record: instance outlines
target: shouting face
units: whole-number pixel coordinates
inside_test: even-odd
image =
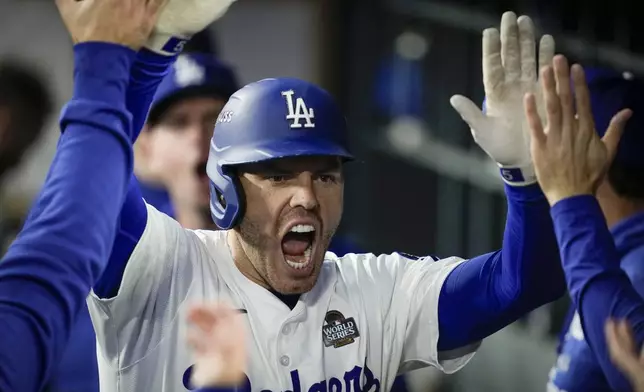
[[[307,292],[314,286],[330,242],[340,222],[342,213],[344,185],[341,160],[335,157],[297,157],[280,159],[242,166],[238,171],[246,202],[246,210],[240,225],[234,230],[232,240],[233,256],[240,271],[256,283],[283,294],[295,294]]]

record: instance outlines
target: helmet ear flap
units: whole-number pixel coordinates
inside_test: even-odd
[[[211,215],[216,225],[221,229],[232,229],[238,225],[241,221],[245,212],[246,201],[245,196],[241,182],[236,172],[229,167],[223,169],[222,177],[228,184],[223,188],[216,186],[211,180]]]
[[[234,191],[236,194],[238,202],[238,210],[233,219],[232,226],[231,228],[233,228],[240,224],[242,220],[245,213],[246,208],[246,204],[245,193],[239,177],[236,173],[232,173],[231,176],[233,183]]]

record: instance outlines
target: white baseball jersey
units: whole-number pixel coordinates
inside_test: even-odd
[[[388,391],[398,373],[424,366],[434,366],[448,373],[455,372],[472,357],[476,345],[440,358],[437,351],[438,333],[437,311],[439,295],[444,279],[463,259],[453,258],[436,261],[429,258],[415,260],[398,254],[376,256],[372,254],[349,255],[339,258],[327,252],[317,283],[310,292],[303,294],[293,311],[268,291],[244,277],[233,262],[224,231],[194,231],[183,229],[172,219],[148,205],[148,224],[127,265],[118,295],[110,299],[101,299],[91,294],[88,303],[97,336],[101,392],[176,392],[190,390],[191,353],[185,342],[185,308],[194,302],[224,300],[246,311],[249,358],[245,391]]]

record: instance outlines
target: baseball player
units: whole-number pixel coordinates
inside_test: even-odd
[[[74,52],[75,65],[73,97],[61,114],[61,138],[42,192],[38,195],[23,228],[0,263],[0,390],[28,392],[42,390],[61,358],[76,318],[92,285],[97,279],[105,265],[117,226],[116,216],[121,208],[132,168],[131,126],[130,116],[125,107],[126,93],[130,71],[136,52],[152,29],[163,1],[121,0],[86,1],[81,5],[73,0],[58,0],[57,4],[75,43]]]
[[[604,336],[604,324],[609,318],[626,319],[633,325],[636,346],[641,348],[644,337],[644,301],[630,280],[623,263],[626,251],[617,234],[615,242],[607,226],[611,224],[610,208],[602,202],[602,195],[611,190],[603,188],[610,184],[611,162],[615,156],[620,157],[613,165],[624,164],[624,152],[634,146],[620,143],[620,137],[632,112],[621,105],[636,102],[637,98],[631,101],[620,101],[620,96],[639,93],[637,88],[615,78],[604,80],[606,92],[613,91],[612,99],[600,103],[612,105],[613,110],[620,110],[610,121],[598,124],[607,126],[602,140],[597,136],[590,103],[599,103],[598,97],[592,95],[593,85],[597,80],[592,77],[590,93],[582,67],[574,65],[571,71],[564,56],[556,56],[553,67],[546,67],[542,76],[547,112],[547,124],[545,128],[537,112],[534,95],[526,98],[526,113],[532,129],[532,154],[539,182],[550,204],[568,287],[577,311],[580,327],[571,326],[570,334],[582,333],[589,348],[588,352],[604,376],[592,370],[584,373],[582,377],[593,378],[581,388],[582,381],[568,384],[575,390],[610,390],[623,391],[632,389],[629,383],[613,366]],[[627,129],[623,142],[638,140],[638,129]],[[581,358],[571,358],[571,366],[575,366]],[[566,342],[564,350],[571,350],[571,342]],[[574,99],[570,88],[571,78],[574,85]],[[581,376],[577,367],[574,374]],[[636,235],[630,238],[638,243]],[[598,110],[603,110],[607,106],[599,106]],[[607,172],[609,184],[604,179]],[[629,219],[639,219],[635,215]]]
[[[641,153],[644,148],[644,84],[630,75],[602,69],[589,69],[586,73],[593,110],[594,123],[601,136],[608,127],[611,117],[621,109],[630,108],[634,113],[626,125],[619,148],[610,168],[597,193],[597,198],[618,250],[621,260],[619,264],[640,294],[644,296],[644,266],[641,262],[644,258],[644,158]],[[617,387],[623,378],[613,366],[603,368],[586,341],[579,314],[572,306],[570,320],[561,344],[559,358],[551,373],[549,385],[551,390],[586,391],[593,388],[607,390],[613,386]],[[603,339],[603,334],[598,335],[592,338]]]
[[[159,86],[152,103],[144,128],[135,145],[135,172],[139,181],[143,198],[153,207],[178,221],[183,227],[195,229],[214,228],[209,210],[209,181],[205,171],[209,141],[215,121],[227,100],[237,89],[237,78],[232,69],[214,58],[211,53],[185,53],[179,57]],[[339,256],[349,253],[362,253],[356,245],[345,236],[335,235],[328,250]],[[407,391],[404,377],[398,377],[392,391]]]
[[[209,142],[214,124],[224,104],[237,89],[237,78],[232,68],[215,59],[212,54],[192,52],[180,55],[159,86],[152,102],[145,126],[135,145],[135,172],[139,181],[143,198],[153,207],[178,221],[183,227],[195,229],[212,228],[213,224],[209,210],[209,181],[205,171]],[[360,248],[344,236],[334,235],[328,250],[339,256],[349,253],[361,253]],[[396,380],[395,390],[406,391],[405,379],[401,377]]]
[[[484,77],[488,112],[484,114],[463,96],[451,101],[471,127],[478,143],[501,165],[509,206],[503,250],[466,260],[455,257],[439,260],[394,255],[350,254],[341,258],[326,251],[342,214],[343,164],[352,158],[347,145],[346,122],[328,93],[307,82],[285,78],[269,79],[248,85],[235,93],[221,111],[210,146],[207,173],[211,182],[210,212],[220,231],[191,231],[143,202],[133,181],[120,216],[121,226],[106,270],[88,301],[98,340],[101,389],[107,391],[145,390],[172,391],[191,389],[192,359],[183,339],[187,331],[182,319],[190,302],[206,300],[227,301],[244,313],[250,336],[244,391],[388,390],[397,374],[423,366],[434,366],[449,373],[459,370],[470,358],[481,340],[538,306],[562,296],[564,283],[547,202],[537,185],[530,159],[521,99],[525,92],[537,92],[534,32],[530,18],[505,13],[500,28],[484,31]],[[127,101],[135,123],[144,117],[149,100]],[[540,45],[540,61],[549,63],[555,48],[551,37],[545,36]]]

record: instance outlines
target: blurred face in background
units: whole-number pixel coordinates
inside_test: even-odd
[[[202,208],[208,209],[209,203],[209,181],[205,171],[209,150],[209,145],[216,120],[225,103],[222,99],[210,97],[189,97],[172,104],[159,118],[155,123],[146,127],[137,141],[135,148],[136,156],[136,173],[141,181],[167,189],[173,199],[181,196],[176,193],[197,193],[194,195],[187,195]]]
[[[19,165],[26,152],[42,134],[45,123],[52,109],[52,97],[48,86],[38,73],[30,69],[29,65],[15,62],[0,63],[0,177],[10,170]]]

